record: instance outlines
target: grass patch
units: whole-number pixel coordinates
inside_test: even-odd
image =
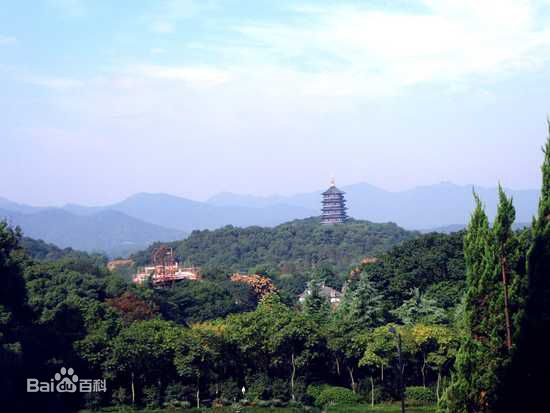
[[[312,411],[312,409],[307,410],[305,409],[286,407],[287,408],[265,408],[253,407],[243,408],[239,410],[229,407],[215,409],[207,408],[196,409],[196,408],[181,410],[176,408],[175,412],[180,413],[235,413],[236,411],[244,413],[300,413],[306,411]],[[331,406],[324,411],[327,413],[401,413],[399,402],[391,404],[381,404],[377,405],[373,408],[368,404],[362,404]],[[123,408],[119,409],[111,407],[94,412],[87,410],[82,410],[78,413],[170,413],[175,410],[161,409],[139,409]],[[437,408],[433,405],[425,406],[406,406],[406,413],[435,413]]]
[[[369,404],[361,404],[341,406],[331,406],[326,409],[326,413],[370,413],[368,412],[377,413],[401,413],[401,407],[399,403],[395,404],[383,404],[375,405],[373,409]],[[406,406],[406,413],[435,413],[437,408],[433,405],[428,405],[424,406]]]

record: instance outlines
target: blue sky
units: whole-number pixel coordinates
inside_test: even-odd
[[[364,181],[393,191],[446,180],[461,184],[495,185],[499,181],[511,188],[538,188],[542,146],[547,133],[545,120],[550,108],[550,1],[467,0],[371,1],[227,1],[191,0],[143,1],[31,0],[6,2],[0,10],[0,134],[4,156],[0,168],[0,196],[40,205],[69,203],[100,204],[116,201],[135,192],[166,192],[201,200],[220,191],[265,194],[311,191],[326,186],[332,174],[341,185]]]

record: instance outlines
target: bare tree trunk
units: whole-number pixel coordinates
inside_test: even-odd
[[[294,351],[291,355],[292,370],[291,379],[291,394],[292,400],[295,400],[294,388],[294,384],[296,369]]]
[[[381,364],[381,380],[383,383],[384,379],[384,366],[385,365]]]
[[[131,372],[131,385],[132,401],[132,405],[136,404],[135,403],[135,393],[134,376],[134,372]]]
[[[506,343],[508,350],[511,350],[512,346],[511,329],[511,325],[509,312],[508,293],[508,286],[506,262],[506,257],[502,257],[501,263],[502,273],[502,280],[504,291],[504,309],[505,313],[506,335]]]
[[[340,365],[339,360],[336,356],[335,360],[336,364],[337,375],[340,376],[341,374],[340,369]]]
[[[355,394],[356,392],[356,384],[354,378],[353,372],[353,368],[347,367],[348,372],[349,372],[351,383],[352,390]]]
[[[196,397],[197,409],[200,409],[200,378],[201,377],[197,376],[197,386]]]
[[[374,408],[374,383],[373,378],[374,377],[370,376],[371,388],[371,407]]]

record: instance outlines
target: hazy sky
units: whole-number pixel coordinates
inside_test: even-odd
[[[511,188],[538,188],[542,145],[547,135],[546,117],[550,110],[550,1],[467,0],[371,1],[209,1],[15,0],[2,2],[0,9],[0,196],[37,205],[72,203],[101,204],[116,201],[135,192],[166,192],[201,200],[220,191],[265,194],[311,191],[326,186],[332,173],[340,185],[364,181],[393,191],[446,180],[461,184],[495,185],[499,181]]]

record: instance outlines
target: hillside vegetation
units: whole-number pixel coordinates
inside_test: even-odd
[[[352,220],[344,224],[331,226],[321,225],[318,218],[309,218],[302,220],[297,220],[271,228],[253,226],[245,228],[227,226],[217,230],[194,231],[184,240],[170,244],[175,250],[178,260],[203,267],[221,267],[227,270],[242,271],[250,271],[261,265],[264,271],[276,273],[297,273],[324,266],[329,266],[338,272],[347,272],[349,268],[359,263],[364,257],[381,254],[403,241],[417,237],[418,233],[405,230],[392,223],[373,223],[368,221]],[[143,265],[148,261],[154,245],[148,249],[132,256],[138,265]]]

